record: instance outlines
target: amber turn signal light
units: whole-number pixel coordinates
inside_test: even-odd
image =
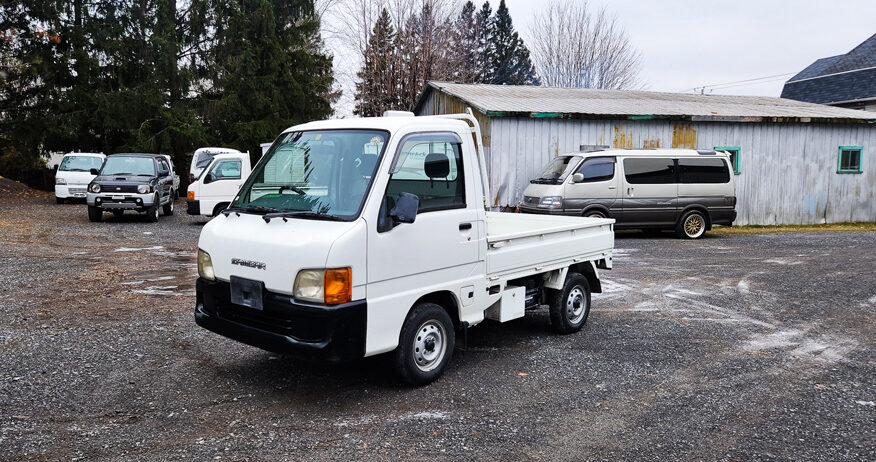
[[[190,200],[195,200],[195,192],[193,191],[188,191],[187,195],[187,199]]]
[[[339,304],[348,302],[352,300],[352,276],[351,268],[347,267],[346,268],[326,269],[324,277],[324,300],[326,304]]]

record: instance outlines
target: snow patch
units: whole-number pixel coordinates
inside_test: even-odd
[[[804,263],[800,261],[787,260],[783,259],[765,259],[767,260],[763,260],[763,262],[768,263],[770,263],[782,265],[798,265]]]
[[[414,420],[418,419],[435,420],[442,420],[448,418],[448,413],[441,411],[426,411],[412,414],[407,414],[400,417],[399,420]]]
[[[152,247],[137,248],[121,247],[114,250],[116,252],[133,252],[140,251],[161,250],[165,248],[162,246],[150,246]]]
[[[749,285],[748,282],[743,279],[739,281],[737,285],[737,289],[741,294],[746,295],[750,293]]]
[[[851,339],[814,333],[798,329],[787,329],[766,334],[755,335],[744,344],[743,348],[749,351],[784,350],[792,357],[799,359],[828,363],[835,363],[844,360],[847,354],[856,347],[857,342]]]

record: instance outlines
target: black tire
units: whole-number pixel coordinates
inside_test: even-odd
[[[550,290],[548,296],[551,327],[558,333],[567,334],[578,332],[584,325],[588,317],[591,303],[591,293],[588,280],[582,274],[569,272],[562,290]]]
[[[100,208],[93,206],[88,205],[88,217],[91,222],[101,222],[103,217],[103,212]]]
[[[211,216],[213,216],[214,217],[218,215],[229,206],[229,203],[221,203],[216,205],[213,211]]]
[[[113,210],[112,213],[115,216],[113,217],[119,218],[123,216],[124,214],[124,210]]]
[[[584,217],[593,218],[607,218],[607,216],[602,212],[598,210],[589,210],[583,214]]]
[[[155,205],[150,207],[147,210],[147,220],[150,222],[157,222],[159,218],[159,205]]]
[[[172,191],[168,198],[168,203],[162,206],[163,215],[168,216],[173,215],[174,209],[174,202],[176,197],[174,192]]]
[[[64,198],[56,197],[56,204],[64,204],[66,202]]]
[[[414,307],[403,324],[399,338],[399,344],[394,353],[394,366],[397,374],[402,381],[411,385],[425,385],[437,379],[441,375],[453,352],[455,340],[455,333],[452,321],[447,312],[439,305],[432,303],[423,303]]]
[[[707,221],[702,212],[694,210],[683,215],[676,227],[676,234],[679,238],[688,239],[696,239],[701,237],[705,234]]]

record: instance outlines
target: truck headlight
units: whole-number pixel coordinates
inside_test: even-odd
[[[562,196],[546,196],[541,198],[538,207],[545,208],[562,208]]]
[[[143,194],[145,194],[151,192],[151,187],[148,185],[138,185],[137,189],[138,193]]]
[[[101,191],[101,187],[100,184],[98,184],[94,183],[89,186],[89,189],[94,193],[98,193]]]
[[[64,185],[66,184],[66,180],[64,178],[56,177],[56,185]]]
[[[296,277],[294,285],[294,295],[296,299],[313,302],[331,304],[339,304],[351,301],[352,297],[352,280],[350,267],[331,269],[317,269],[301,270]]]
[[[198,268],[198,274],[205,279],[211,280],[215,280],[215,274],[210,255],[206,252],[198,248],[197,260]]]

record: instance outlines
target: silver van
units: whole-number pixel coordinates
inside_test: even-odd
[[[699,238],[714,225],[731,226],[736,217],[735,187],[729,155],[722,151],[700,151],[688,149],[656,149],[641,150],[612,149],[562,155],[552,160],[538,177],[530,181],[519,207],[520,212],[596,217],[608,217],[616,219],[616,229],[637,228],[648,230],[674,229],[679,237],[691,239]]]

